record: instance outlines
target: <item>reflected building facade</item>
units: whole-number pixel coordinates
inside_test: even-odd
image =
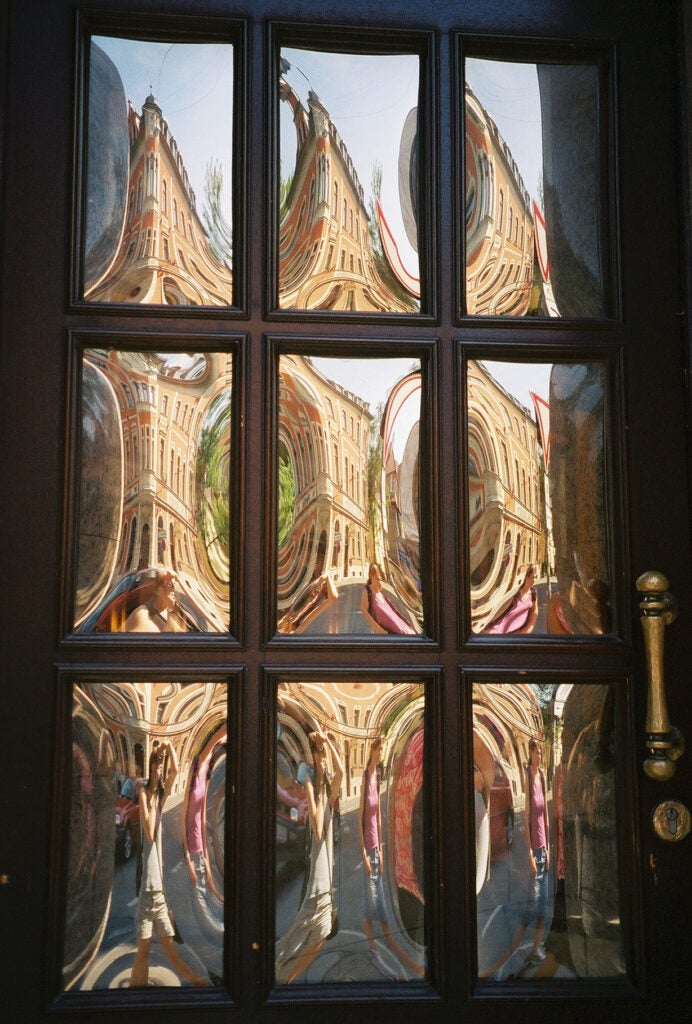
[[[88,262],[85,268],[85,299],[98,302],[176,305],[229,306],[233,300],[230,246],[224,262],[214,251],[197,210],[197,203],[180,150],[154,97],[150,93],[139,114],[129,101],[127,119],[129,134],[129,182],[119,243],[106,270],[99,268],[95,278]]]
[[[538,289],[532,298],[534,278],[534,229],[530,197],[511,151],[501,135],[493,118],[477,99],[470,87],[466,84],[465,97],[466,121],[466,312],[471,315],[493,315],[520,316],[537,311]]]
[[[509,394],[477,360],[468,362],[468,450],[471,595],[473,631],[480,632],[489,624],[521,583],[528,565],[543,567],[548,556],[545,503],[542,484],[544,467],[543,452],[539,444],[538,429],[530,411]]]
[[[372,415],[365,401],[322,375],[307,357],[291,355],[281,357],[279,379],[280,521],[283,507],[282,495],[292,494],[292,500],[279,527],[278,572],[278,604],[280,616],[293,607],[307,586],[326,575],[337,584],[346,579],[366,577],[369,553],[367,501],[368,489],[368,456]],[[281,627],[291,631],[296,627],[294,619],[290,614]]]
[[[79,627],[115,582],[127,574],[153,566],[169,569],[204,624],[190,627],[225,632],[229,627],[229,502],[232,358],[229,353],[167,354],[111,350],[86,350],[84,368],[83,411],[82,504],[75,617]],[[111,408],[114,436],[105,439],[120,474],[102,474],[101,449],[90,442],[102,405]],[[125,607],[108,625],[96,628],[122,629]]]
[[[279,476],[277,582],[278,630],[283,633],[305,632],[323,611],[339,597],[347,597],[320,632],[367,632],[365,625],[354,620],[371,563],[379,564],[387,596],[418,632],[423,618],[420,571],[419,504],[419,435],[421,372],[408,373],[383,395],[383,406],[374,417],[367,402],[322,373],[307,356],[282,354],[279,366],[278,472]]]
[[[396,279],[381,253],[374,250],[371,234],[371,219],[366,206],[365,193],[346,145],[317,94],[311,89],[308,94],[307,109],[286,77],[291,65],[284,59],[279,80],[280,99],[290,108],[296,135],[295,169],[285,188],[281,209],[279,231],[279,305],[281,309],[409,313],[417,311],[418,303]]]

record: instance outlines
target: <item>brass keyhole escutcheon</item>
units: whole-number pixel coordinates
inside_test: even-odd
[[[690,832],[690,813],[686,806],[679,801],[670,799],[662,802],[655,809],[653,813],[653,824],[656,834],[663,840],[669,842],[678,842],[687,837]]]

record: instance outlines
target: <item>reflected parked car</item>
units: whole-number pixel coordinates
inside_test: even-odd
[[[513,797],[510,781],[500,761],[494,758],[495,774],[491,790],[489,807],[491,852],[493,857],[507,853],[512,846],[514,830],[514,818]]]
[[[146,780],[129,777],[123,781],[120,793],[116,798],[115,805],[115,829],[116,833],[115,854],[117,859],[123,861],[129,860],[136,848],[139,841],[139,821],[140,817],[139,800],[139,787],[144,784]]]

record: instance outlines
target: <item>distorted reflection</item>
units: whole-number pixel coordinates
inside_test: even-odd
[[[424,859],[424,694],[422,683],[286,683],[278,685],[276,736],[277,795],[276,800],[276,923],[275,976],[278,984],[343,982],[412,981],[424,977],[426,965]]]
[[[345,633],[414,634],[423,630],[420,556],[419,434],[421,409],[421,364],[401,359],[335,359],[283,354],[279,363],[278,485],[278,630],[282,633],[341,634]]]
[[[82,991],[109,988],[221,984],[223,961],[225,788],[227,735],[226,685],[218,683],[119,682],[115,683],[85,682],[74,686],[72,713],[72,768],[63,977],[63,988]]]
[[[499,980],[534,978],[615,977],[624,973],[618,866],[613,693],[609,685],[476,683],[473,688],[473,742],[476,815],[476,886],[478,917],[479,976]]]
[[[605,498],[605,367],[601,364],[540,364],[472,361],[468,365],[468,430],[467,434],[470,514],[470,593],[473,632],[497,635],[552,634],[605,634],[611,631],[610,584]]]
[[[165,43],[95,36],[90,45],[87,169],[85,215],[84,298],[94,302],[178,305],[227,306],[233,303],[231,192],[231,153],[233,102],[233,49],[232,45]]]
[[[599,220],[601,171],[599,129],[599,75],[597,65],[520,64],[469,58],[465,61],[466,161],[466,313],[477,315],[507,316],[596,317],[607,315],[604,291],[607,243]]]
[[[418,263],[417,196],[417,112],[420,60],[414,55],[371,55],[317,52],[284,48],[281,53],[279,90],[282,125],[280,149],[281,163],[279,244],[279,309],[406,313],[419,311],[421,290]]]
[[[82,384],[82,433],[75,630],[81,633],[106,632],[221,632],[229,629],[230,530],[229,505],[232,360],[230,353],[162,353],[91,349],[84,352]]]

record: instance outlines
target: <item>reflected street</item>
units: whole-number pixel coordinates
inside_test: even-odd
[[[409,980],[411,973],[382,938],[376,940],[379,968],[370,957],[368,943],[363,933],[363,865],[359,850],[358,827],[358,797],[352,797],[341,802],[342,807],[338,841],[335,846],[334,883],[339,915],[339,929],[336,936],[326,942],[306,973],[300,980],[306,983],[358,981]],[[276,927],[278,935],[284,934],[293,920],[300,903],[302,872],[292,872],[285,864],[277,879]],[[388,906],[390,920],[394,917],[391,906]],[[405,936],[396,935],[397,939],[405,940]]]
[[[521,918],[525,903],[529,870],[524,828],[524,811],[518,811],[515,820],[513,842],[507,851],[493,860],[490,877],[477,897],[479,973],[482,977],[489,964],[495,963],[509,949]],[[575,977],[576,973],[572,964],[566,933],[563,898],[555,896],[555,874],[552,864],[549,879],[550,902],[545,921],[545,959],[540,965],[526,962],[532,948],[533,928],[529,928],[520,944],[511,956],[492,976],[496,980],[537,977]],[[549,808],[552,832],[552,799]]]
[[[189,885],[180,840],[182,827],[183,793],[170,798],[166,812],[166,827],[163,832],[163,852],[167,886],[167,898],[183,941],[176,945],[177,952],[194,971],[209,979],[209,984],[219,983],[223,973],[223,907],[208,890],[205,907],[196,901],[193,888]],[[75,986],[75,990],[128,987],[136,950],[135,919],[137,905],[136,886],[136,855],[129,860],[114,867],[110,912],[98,954]],[[181,986],[183,982],[171,968],[158,941],[154,939],[151,946],[149,969],[150,985],[163,986]],[[188,939],[194,941],[194,952],[189,943]]]

